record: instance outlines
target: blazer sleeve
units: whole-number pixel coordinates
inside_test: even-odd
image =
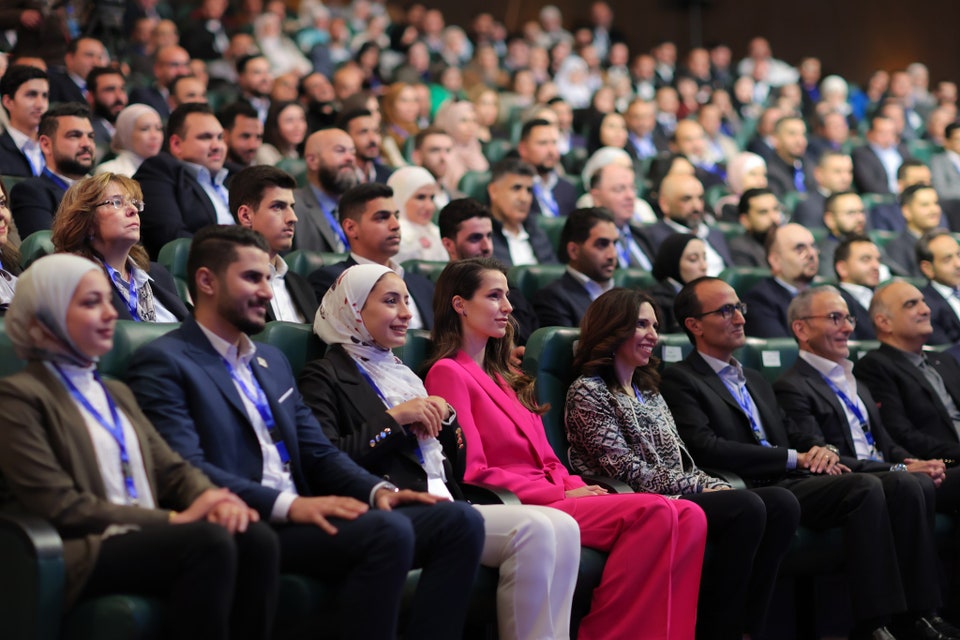
[[[492,400],[474,397],[465,371],[451,360],[445,359],[434,364],[426,378],[425,385],[429,393],[443,397],[455,408],[467,445],[466,467],[464,477],[465,482],[494,485],[513,491],[523,503],[546,505],[566,498],[566,490],[585,485],[578,477],[570,477],[570,486],[562,486],[551,481],[545,472],[538,476],[520,473],[488,464],[478,420],[483,424],[483,428],[487,433],[499,431],[502,427],[489,416],[498,414],[499,410],[490,411]],[[557,471],[562,465],[550,449],[549,453],[553,460],[547,460],[549,470]],[[516,410],[527,411],[521,405]],[[495,433],[494,438],[505,434]]]
[[[778,298],[775,294],[771,295],[771,287],[765,285],[766,281],[762,281],[759,285],[744,295],[742,300],[748,304],[749,312],[746,316],[745,330],[748,336],[764,338],[789,337],[789,332],[785,327]]]
[[[48,191],[42,186],[41,179],[29,179],[14,185],[10,192],[10,206],[13,219],[21,238],[25,238],[37,231],[51,229],[53,219],[58,203],[52,202]]]
[[[141,216],[143,243],[154,260],[166,243],[180,237],[189,237],[193,236],[186,228],[180,206],[178,192],[183,186],[178,185],[172,173],[165,171],[166,167],[159,158],[151,158],[144,162],[134,177],[139,183],[143,192],[144,210]]]

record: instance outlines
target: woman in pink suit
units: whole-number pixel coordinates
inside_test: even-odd
[[[535,405],[532,379],[510,366],[513,331],[507,281],[501,265],[492,259],[478,258],[450,263],[441,274],[434,295],[435,326],[432,334],[436,352],[425,384],[429,393],[443,397],[456,409],[467,444],[465,481],[499,486],[515,492],[523,503],[551,506],[572,515],[580,525],[582,545],[610,552],[601,584],[594,591],[590,614],[580,623],[580,639],[694,639],[698,589],[706,535],[706,518],[698,506],[652,494],[612,494],[568,472],[548,444],[540,416],[546,409]]]

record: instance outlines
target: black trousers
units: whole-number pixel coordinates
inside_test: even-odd
[[[444,640],[461,636],[484,539],[483,519],[476,510],[463,502],[443,502],[432,506],[422,505],[403,506],[393,511],[372,510],[353,520],[330,519],[339,532],[332,537],[317,527],[305,525],[284,525],[276,528],[280,541],[282,571],[310,576],[338,583],[337,626],[344,636],[374,640],[395,638],[402,588],[410,568],[422,567],[422,573],[404,634],[408,638]]]
[[[741,491],[719,491],[687,495],[683,498],[699,505],[706,514],[708,526],[708,548],[701,581],[697,621],[697,639],[738,640],[746,633],[756,635],[763,627],[780,564],[799,523],[801,510],[797,498],[789,491],[780,487],[767,487]]]
[[[277,603],[279,574],[279,542],[271,527],[262,523],[252,523],[244,534],[231,535],[221,526],[205,522],[153,527],[109,537],[103,541],[96,565],[80,597],[90,597],[119,593],[135,593],[164,599],[169,607],[164,637],[188,639],[264,639],[270,637]]]

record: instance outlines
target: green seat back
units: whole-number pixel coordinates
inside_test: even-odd
[[[405,345],[393,349],[394,354],[409,368],[422,377],[425,377],[426,372],[422,370],[424,364],[432,353],[432,347],[431,334],[429,330],[422,329],[408,330]]]
[[[516,285],[526,300],[532,300],[536,292],[563,276],[565,265],[546,264],[548,265],[527,265],[511,267],[508,273],[508,280]]]
[[[142,346],[179,327],[180,323],[162,323],[140,322],[129,320],[117,320],[114,335],[114,346],[108,353],[101,357],[98,368],[102,375],[117,379],[123,379],[129,362],[134,352]]]
[[[279,321],[267,322],[263,331],[251,337],[256,341],[274,346],[284,353],[292,368],[294,377],[298,376],[305,365],[315,359],[322,357],[326,349],[326,345],[314,334],[312,325]]]
[[[20,265],[22,269],[26,269],[31,263],[40,258],[47,255],[53,254],[55,251],[51,238],[51,230],[40,230],[33,233],[21,242],[20,249],[21,256]]]
[[[868,234],[872,241],[882,250],[888,242],[897,237],[899,233],[895,231],[879,230],[871,230]]]
[[[308,277],[311,273],[322,266],[335,264],[344,260],[349,256],[345,253],[331,253],[303,250],[294,250],[285,255],[284,258],[290,270],[304,277]]]
[[[921,161],[925,164],[929,166],[931,160],[934,154],[941,152],[942,148],[930,141],[922,139],[914,139],[907,142],[908,151],[912,157]]]
[[[0,377],[11,375],[20,371],[26,366],[26,362],[18,358],[15,353],[10,338],[5,329],[4,317],[0,317]]]
[[[23,176],[1,175],[0,178],[0,182],[2,182],[5,188],[7,193],[9,194],[14,186],[27,178]]]
[[[681,361],[687,357],[695,348],[685,333],[676,333],[674,334],[664,334],[659,337],[659,340],[653,352],[654,356],[660,359],[662,368]]]
[[[175,277],[187,281],[187,264],[192,238],[177,238],[164,245],[161,249],[158,256],[157,262],[166,268]]]
[[[719,274],[719,278],[728,283],[737,293],[741,298],[760,281],[772,275],[768,268],[754,267],[730,267],[725,269]]]
[[[790,191],[785,193],[782,199],[782,203],[784,211],[787,215],[792,215],[796,209],[797,205],[807,199],[808,194],[794,191]]]
[[[557,457],[569,468],[568,450],[569,446],[565,430],[564,415],[564,408],[567,389],[574,379],[572,367],[574,343],[579,339],[579,328],[547,327],[536,330],[528,340],[523,360],[523,370],[536,379],[536,400],[542,406],[550,403],[550,409],[542,417],[546,436]]]
[[[305,187],[308,185],[307,176],[307,165],[305,160],[300,158],[284,158],[277,162],[276,167],[288,173],[295,178],[299,187]]]
[[[879,340],[860,340],[862,341],[848,340],[849,355],[849,359],[855,363],[865,355],[871,351],[878,349],[880,345]]]
[[[713,185],[706,190],[704,197],[705,202],[711,210],[715,210],[717,202],[722,198],[730,193],[729,188],[724,184],[717,185]]]
[[[414,273],[425,277],[435,283],[443,270],[449,263],[445,261],[408,260],[402,263],[405,272]]]
[[[491,179],[491,171],[467,171],[461,178],[458,184],[458,189],[468,197],[473,198],[483,203],[488,202],[487,187]]]
[[[860,195],[865,207],[868,211],[874,207],[881,204],[896,204],[896,196],[889,193],[865,193]]]
[[[718,221],[713,226],[722,232],[725,238],[728,242],[734,238],[744,234],[744,227],[737,222]]]
[[[513,149],[513,145],[508,140],[498,139],[491,139],[490,141],[482,144],[482,150],[483,154],[491,165],[502,159]]]
[[[770,338],[766,339],[748,338],[746,344],[740,351],[738,358],[744,366],[760,371],[769,382],[774,382],[794,364],[799,354],[799,348],[794,338]]]
[[[573,147],[561,159],[562,165],[567,175],[568,180],[575,176],[579,177],[587,160],[589,155],[585,147]]]
[[[651,273],[639,268],[631,268],[621,269],[619,268],[615,270],[613,278],[616,286],[633,289],[648,290],[658,283]]]
[[[542,229],[549,239],[555,251],[559,256],[560,251],[561,235],[567,219],[565,216],[552,217],[536,216],[536,224]]]

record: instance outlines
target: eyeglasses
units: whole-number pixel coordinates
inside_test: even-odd
[[[747,303],[741,302],[733,304],[726,304],[716,309],[693,316],[699,318],[713,314],[718,314],[725,320],[731,318],[735,312],[740,312],[741,315],[746,316],[747,312]]]
[[[853,327],[855,327],[857,323],[856,317],[852,315],[839,312],[832,312],[827,314],[814,316],[809,316],[798,318],[800,320],[806,320],[818,318],[828,319],[836,326],[841,326],[842,321],[846,320]]]
[[[96,205],[96,207],[110,205],[117,210],[121,210],[128,205],[134,207],[139,212],[143,212],[144,208],[144,201],[137,199],[127,199],[121,196],[114,196]]]

